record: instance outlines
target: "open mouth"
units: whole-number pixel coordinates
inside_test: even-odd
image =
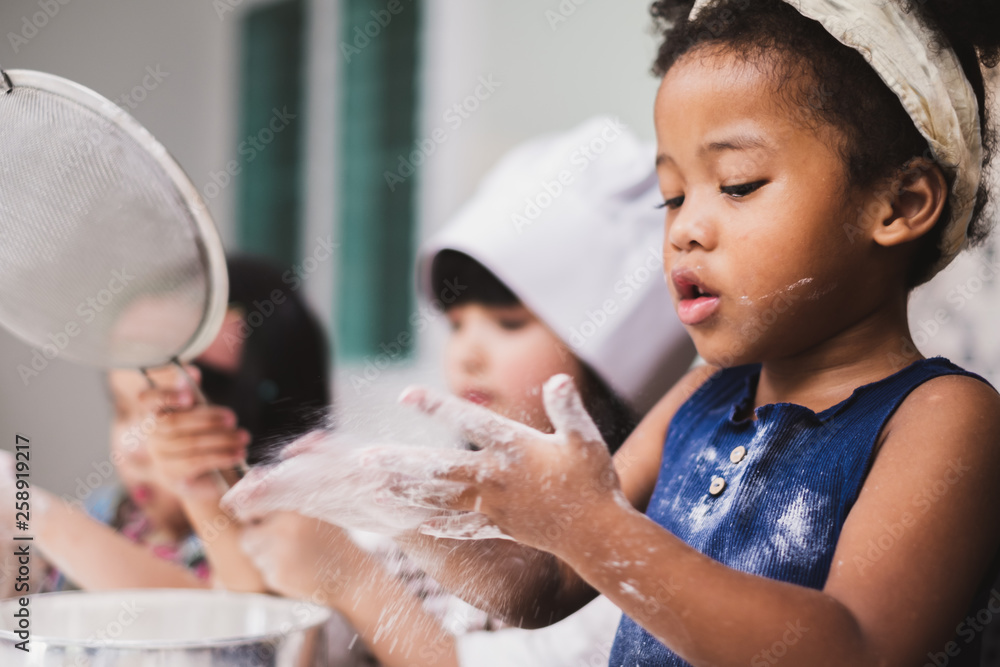
[[[710,293],[697,284],[687,284],[682,291],[682,299],[695,299],[703,297],[715,297],[716,295]]]
[[[461,397],[468,401],[481,405],[488,405],[492,400],[492,396],[487,392],[480,390],[470,389],[461,392]]]
[[[693,271],[686,269],[679,269],[672,272],[671,276],[680,299],[677,305],[678,316],[684,325],[696,325],[708,319],[715,311],[719,304],[719,295],[701,281]]]
[[[138,484],[129,489],[133,500],[139,505],[147,505],[152,498],[153,494],[152,488],[150,486],[143,484]]]

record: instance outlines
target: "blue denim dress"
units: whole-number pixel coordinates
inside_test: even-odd
[[[765,405],[755,409],[756,420],[738,416],[750,414],[761,366],[751,365],[722,370],[705,383],[675,414],[667,433],[658,480],[645,514],[695,549],[734,569],[821,590],[825,583],[840,532],[867,475],[876,441],[885,423],[910,392],[926,380],[955,373],[987,381],[942,358],[921,360],[882,380],[857,388],[849,398],[817,414],[805,407],[788,403]],[[611,667],[689,665],[628,617],[623,616],[610,657]],[[959,656],[946,656],[949,666],[978,664],[980,632],[966,641],[957,637]],[[774,656],[761,654],[759,664],[770,665]]]

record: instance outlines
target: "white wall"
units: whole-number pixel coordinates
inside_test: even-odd
[[[652,110],[657,81],[649,72],[658,42],[650,30],[647,0],[430,0],[426,3],[425,70],[423,88],[421,137],[427,137],[435,127],[449,128],[442,114],[472,93],[480,76],[492,76],[501,86],[455,131],[423,168],[421,215],[425,233],[439,227],[472,192],[477,181],[504,152],[534,135],[565,129],[600,112],[618,116],[642,138],[653,139]],[[572,7],[575,12],[552,25],[545,12],[559,13],[559,7]]]

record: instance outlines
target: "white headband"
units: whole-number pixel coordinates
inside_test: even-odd
[[[940,246],[942,257],[932,270],[935,274],[948,265],[965,246],[982,173],[983,149],[977,98],[956,54],[951,48],[934,49],[935,37],[915,16],[904,12],[891,0],[784,0],[801,14],[820,23],[835,39],[861,53],[886,84],[898,97],[919,131],[928,142],[934,159],[945,172],[955,178],[951,193],[951,217],[945,223]],[[712,0],[697,0],[691,12],[692,19]]]

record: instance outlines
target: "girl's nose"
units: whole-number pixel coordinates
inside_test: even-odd
[[[666,239],[675,250],[680,251],[692,250],[697,247],[706,250],[710,250],[714,248],[717,242],[716,227],[710,216],[710,212],[693,197],[688,196],[680,207],[676,210],[668,213],[666,235]]]
[[[486,366],[486,353],[483,345],[473,331],[466,331],[457,342],[456,356],[459,366],[464,373],[471,375],[475,375],[484,371]]]
[[[475,375],[481,373],[486,367],[486,360],[481,347],[477,344],[471,344],[464,352],[461,358],[462,369],[467,373],[471,375]]]

